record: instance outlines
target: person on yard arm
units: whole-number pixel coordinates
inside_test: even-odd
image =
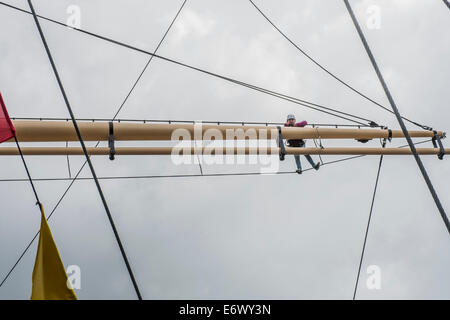
[[[303,121],[296,123],[296,119],[294,115],[291,114],[287,116],[286,124],[285,122],[284,126],[287,127],[303,127],[307,125],[307,121]],[[287,140],[287,145],[290,147],[305,147],[305,141],[302,139],[290,139],[292,140]],[[320,166],[320,162],[316,163],[315,163],[310,155],[305,155],[306,158],[311,165],[315,170],[318,170]],[[296,162],[297,168],[296,173],[301,174],[302,173],[302,169],[299,155],[294,155],[295,160]]]

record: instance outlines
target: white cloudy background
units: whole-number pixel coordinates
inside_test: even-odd
[[[351,299],[367,221],[379,157],[371,156],[327,166],[299,175],[209,177],[100,181],[144,299]],[[248,0],[188,0],[158,54],[264,87],[363,116],[398,129],[395,117],[356,95],[317,68],[286,41],[261,17]],[[359,299],[450,299],[450,238],[413,157],[389,156],[384,159],[358,294]],[[351,2],[401,112],[419,122],[447,132],[450,126],[448,104],[450,42],[446,31],[450,26],[450,11],[441,0],[368,0]],[[289,112],[311,122],[346,123],[340,120],[160,60],[154,59],[118,118],[253,121],[283,121]],[[49,223],[65,265],[80,265],[82,273],[82,289],[75,291],[80,299],[135,299],[133,288],[93,181],[76,181]],[[44,21],[42,26],[77,118],[112,118],[149,57]],[[299,45],[335,73],[383,105],[389,106],[343,2],[327,0],[260,0],[255,2]],[[0,89],[12,117],[69,117],[32,17],[0,5]],[[72,4],[81,7],[81,28],[153,51],[183,0],[69,1],[34,0],[37,13],[63,22],[67,20],[67,7]],[[40,219],[31,188],[27,182],[0,182],[0,278],[4,277],[39,227]],[[112,162],[106,157],[92,158],[99,176],[190,174],[199,173],[198,165],[173,166],[168,156],[146,157],[121,156]],[[31,292],[31,277],[36,250],[35,242],[0,291],[0,299],[29,299]],[[434,155],[422,158],[445,209],[450,210],[450,160],[439,161]],[[66,157],[26,157],[33,178],[68,177]],[[70,182],[35,182],[48,215]],[[0,179],[27,177],[19,157],[0,157]],[[382,290],[367,290],[365,269],[370,265],[378,265],[382,272]],[[258,171],[256,166],[210,165],[203,168],[205,173]],[[369,30],[365,24],[371,4],[381,7],[381,29]],[[72,174],[83,164],[83,157],[71,157]],[[279,170],[294,170],[294,160],[289,156]],[[27,1],[4,1],[28,10]],[[325,162],[339,157],[324,157]],[[377,140],[367,146],[379,146]]]

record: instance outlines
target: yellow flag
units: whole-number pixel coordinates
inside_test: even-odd
[[[67,282],[68,278],[64,267],[46,219],[42,205],[40,205],[41,213],[41,224],[39,242],[32,278],[32,291],[31,300],[76,300],[77,298],[73,290],[67,286]]]

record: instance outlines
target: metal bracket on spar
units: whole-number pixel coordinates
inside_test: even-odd
[[[114,160],[115,158],[115,150],[114,135],[114,131],[113,122],[109,122],[109,135],[108,146],[110,150],[109,157],[110,160]]]
[[[280,161],[284,161],[285,159],[285,153],[286,155],[285,147],[283,141],[283,139],[281,131],[281,127],[279,126],[277,126],[278,132],[278,145],[280,149],[280,153],[279,157]]]
[[[441,139],[437,132],[438,131],[433,131],[434,135],[432,139],[432,141],[434,148],[438,148],[438,145],[440,150],[440,151],[438,155],[438,159],[442,161],[445,154],[445,150],[442,143]],[[445,134],[443,134],[443,137],[445,137]]]

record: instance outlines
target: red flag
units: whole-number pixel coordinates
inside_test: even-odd
[[[0,143],[1,143],[8,140],[12,138],[16,135],[16,132],[14,127],[10,119],[5,105],[2,97],[0,92]]]

